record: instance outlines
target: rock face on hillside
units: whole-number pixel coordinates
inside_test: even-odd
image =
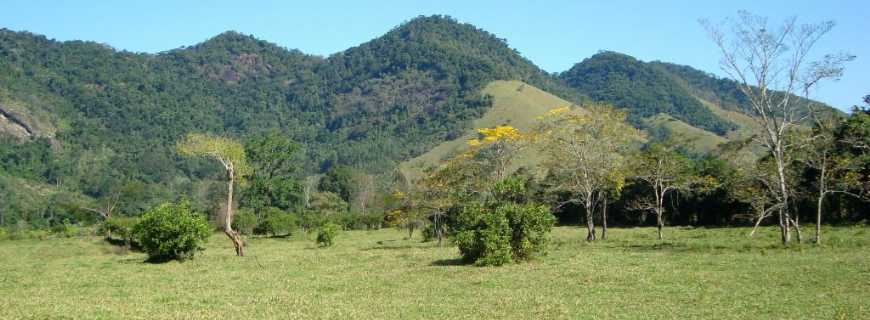
[[[6,134],[21,139],[28,139],[34,135],[33,129],[26,123],[10,112],[1,105],[0,106],[0,134]]]

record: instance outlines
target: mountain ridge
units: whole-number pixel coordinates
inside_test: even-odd
[[[545,72],[498,37],[472,25],[442,15],[411,19],[381,36],[327,57],[311,55],[234,31],[224,32],[194,45],[153,54],[127,52],[94,42],[49,40],[43,35],[0,29],[0,105],[20,105],[18,119],[41,119],[53,133],[49,144],[36,139],[23,142],[6,138],[0,148],[0,173],[28,176],[48,185],[61,185],[96,199],[110,193],[112,189],[131,181],[144,184],[159,199],[198,192],[206,181],[220,174],[214,164],[179,158],[173,151],[175,141],[188,132],[210,132],[242,139],[275,129],[304,145],[303,171],[309,174],[321,172],[335,165],[349,165],[370,173],[388,172],[404,161],[422,155],[443,142],[459,138],[493,107],[492,97],[480,93],[493,81],[521,81],[574,105],[590,101],[589,90],[578,90],[562,78]],[[718,117],[698,100],[692,105],[709,119]],[[681,99],[692,98],[676,81],[667,80]],[[689,124],[700,123],[688,113],[674,116]],[[643,62],[638,68],[649,71],[652,67]],[[639,114],[636,123],[641,126],[645,114]],[[717,134],[725,135],[729,129],[719,129]],[[33,154],[29,159],[15,154]]]

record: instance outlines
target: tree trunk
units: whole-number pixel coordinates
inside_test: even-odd
[[[821,244],[821,223],[822,209],[824,197],[824,193],[820,192],[817,202],[817,210],[815,230],[815,235],[813,241],[816,244]]]
[[[765,210],[764,206],[762,206],[759,213],[758,218],[752,230],[749,235],[749,237],[754,237],[755,234],[762,221],[767,215],[765,212]]]
[[[787,213],[784,212],[784,208],[779,208],[779,216],[781,231],[781,241],[784,246],[788,246],[790,242],[790,220]]]
[[[795,217],[792,221],[792,225],[794,226],[796,233],[796,239],[798,243],[802,243],[802,235],[799,224],[799,215],[795,215]]]
[[[586,241],[593,241],[596,239],[595,235],[595,231],[593,219],[593,214],[594,206],[591,200],[592,199],[588,199],[585,204],[586,213],[587,235]]]
[[[434,219],[435,223],[435,232],[438,242],[438,246],[441,247],[443,238],[442,227],[440,224],[440,213],[437,213]]]
[[[234,171],[231,164],[227,169],[228,181],[227,207],[225,216],[224,229],[225,234],[229,237],[233,244],[237,256],[244,257],[244,244],[239,233],[232,229],[233,207],[234,181]]]
[[[789,202],[788,195],[788,188],[786,180],[785,168],[782,141],[776,141],[775,151],[775,155],[781,195],[781,205],[779,212],[781,223],[781,236],[783,245],[788,246],[790,239],[790,216],[788,212],[789,208],[788,207]]]
[[[601,240],[606,240],[607,224],[607,199],[602,197],[602,227]]]
[[[663,235],[662,231],[664,226],[662,216],[663,212],[662,212],[661,208],[658,208],[656,212],[657,218],[657,228],[658,238],[659,240],[663,240]]]

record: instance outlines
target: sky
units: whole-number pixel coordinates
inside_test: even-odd
[[[702,17],[715,21],[734,16],[738,10],[746,10],[778,21],[794,15],[799,22],[812,23],[833,20],[838,24],[816,47],[817,54],[844,52],[857,56],[856,60],[848,64],[845,75],[839,81],[823,83],[813,97],[844,110],[861,103],[861,97],[870,94],[870,42],[866,41],[870,25],[870,0],[809,0],[649,1],[511,1],[432,0],[428,1],[237,1],[183,1],[179,0],[121,1],[3,0],[0,9],[0,28],[33,32],[56,40],[86,40],[104,43],[121,50],[153,53],[195,44],[228,30],[234,30],[305,53],[327,56],[378,37],[401,23],[420,15],[444,14],[477,26],[507,40],[508,44],[546,71],[560,72],[601,50],[623,52],[645,61],[657,60],[687,65],[722,76],[718,52],[697,21]]]

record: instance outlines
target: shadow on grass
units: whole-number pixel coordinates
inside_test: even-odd
[[[434,261],[429,265],[434,266],[468,266],[473,264],[467,262],[460,258],[454,258],[456,259],[442,259]]]
[[[419,248],[419,246],[417,246],[409,244],[404,244],[406,245],[401,245],[379,246],[371,247],[360,249],[362,251],[385,250],[399,250],[406,249]]]

